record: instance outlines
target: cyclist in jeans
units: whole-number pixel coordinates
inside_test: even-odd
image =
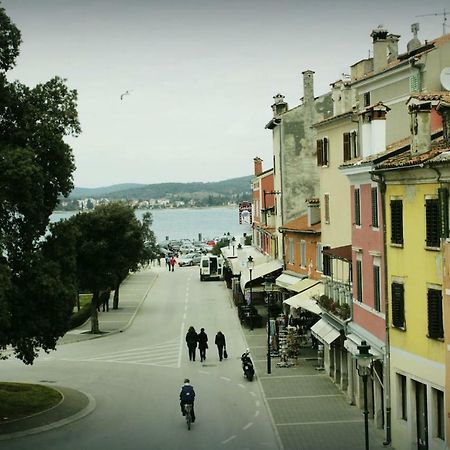
[[[190,383],[190,380],[186,378],[182,387],[181,386],[180,399],[180,405],[183,416],[185,415],[184,406],[186,404],[190,404],[192,405],[191,414],[192,418],[192,422],[195,422],[194,404],[195,396],[195,392],[193,387]]]

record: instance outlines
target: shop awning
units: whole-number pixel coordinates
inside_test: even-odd
[[[255,266],[252,271],[252,280],[255,280],[268,274],[276,271],[281,269],[282,265],[281,261],[277,260],[274,260]],[[241,273],[241,290],[244,292],[246,286],[250,280],[250,272],[246,267]]]
[[[300,293],[306,290],[308,290],[319,282],[319,280],[315,280],[308,278],[304,278],[303,280],[297,281],[298,282],[289,289],[295,292]]]
[[[327,343],[329,346],[333,342],[340,336],[340,332],[332,326],[324,319],[320,319],[318,322],[311,327],[311,331],[314,336],[321,341]]]
[[[316,280],[316,284],[310,288],[283,301],[283,303],[287,304],[295,308],[302,308],[316,314],[321,314],[321,310],[314,299],[312,297],[316,295],[322,295],[324,291],[324,288],[322,283]]]
[[[285,273],[282,273],[276,280],[276,285],[291,290],[291,287],[306,277],[298,276],[296,276]]]
[[[360,338],[357,334],[350,333],[346,335],[346,339],[344,342],[344,346],[351,354],[355,356],[359,353],[358,347],[364,339]],[[371,346],[369,353],[373,355],[374,359],[383,359],[383,353],[374,346]]]

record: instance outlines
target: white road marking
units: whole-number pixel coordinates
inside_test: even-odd
[[[260,406],[260,401],[257,400],[255,403],[257,408],[258,407]]]
[[[248,393],[254,397],[256,396],[256,393],[252,391],[251,391]]]
[[[255,413],[255,415],[253,416],[258,417],[260,413],[260,410],[256,410]]]
[[[222,440],[222,444],[225,444],[229,442],[237,437],[236,435],[233,435],[231,436],[227,439],[223,441]]]
[[[245,386],[242,384],[238,384],[238,386],[244,389],[245,389]]]
[[[250,422],[241,429],[246,430],[249,428],[253,425],[253,422]]]
[[[226,381],[231,381],[231,379],[227,377],[221,376],[220,378]]]

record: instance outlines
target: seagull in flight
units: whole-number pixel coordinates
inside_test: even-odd
[[[120,99],[123,100],[123,99],[126,95],[130,95],[130,91],[128,90],[126,91],[122,94],[120,95]]]

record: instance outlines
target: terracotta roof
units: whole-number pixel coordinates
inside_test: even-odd
[[[352,117],[351,116],[355,113],[352,111],[348,111],[337,115],[335,115],[318,122],[315,123],[311,126],[316,127],[321,126],[325,124],[329,123],[333,121],[345,118],[348,116]]]
[[[308,216],[309,215],[305,214],[300,217],[286,223],[281,227],[280,226],[280,230],[289,232],[290,231],[301,232],[316,233],[320,232],[321,228],[320,222],[311,226],[308,226]]]
[[[325,255],[329,255],[333,258],[351,262],[352,260],[352,246],[351,244],[349,245],[327,249],[323,249],[322,253]]]
[[[429,92],[429,93],[424,92],[411,94],[410,99],[416,99],[422,101],[438,101],[442,100],[448,102],[450,102],[450,92],[444,91],[437,91],[433,92]]]

